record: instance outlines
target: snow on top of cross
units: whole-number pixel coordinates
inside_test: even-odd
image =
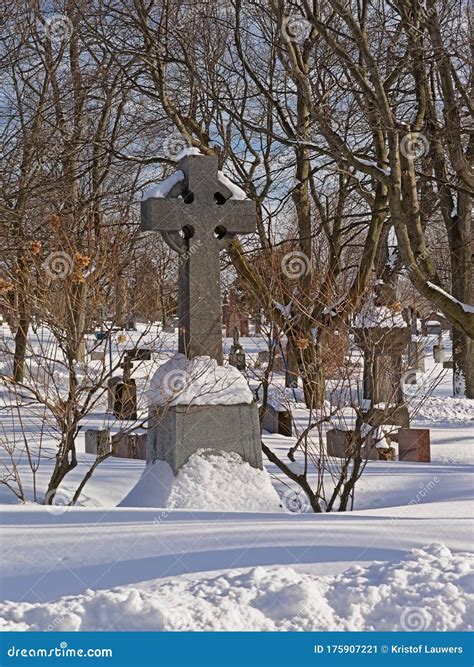
[[[203,155],[198,147],[188,147],[183,149],[177,154],[175,160],[179,161],[185,157],[190,156]]]
[[[385,306],[367,306],[355,317],[355,326],[358,328],[384,327],[389,328],[406,328],[407,324],[399,313]]]
[[[152,378],[148,392],[148,405],[224,405],[247,404],[252,403],[253,395],[243,375],[234,366],[219,366],[216,360],[208,356],[202,356],[189,359],[183,354],[179,353],[160,366]]]
[[[174,186],[185,179],[184,171],[178,170],[157,184],[152,186],[142,195],[142,202],[152,198],[166,198]]]
[[[218,171],[218,178],[221,183],[231,191],[231,195],[230,200],[238,200],[240,201],[248,199],[246,193],[238,186],[225,175],[222,171]]]

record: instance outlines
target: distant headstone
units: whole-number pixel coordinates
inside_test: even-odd
[[[124,420],[137,420],[137,393],[135,380],[129,379],[125,381],[121,378],[114,377],[109,380],[108,387],[108,407],[117,419]]]
[[[408,344],[407,356],[408,358],[408,368],[417,371],[421,372],[425,372],[425,359],[424,342],[417,340],[411,340]]]
[[[127,355],[131,361],[147,361],[151,360],[151,349],[143,347],[144,348],[136,348],[125,350],[125,355]]]
[[[109,453],[111,449],[110,430],[106,429],[101,430],[93,429],[88,429],[85,433],[85,452],[88,454],[92,454],[99,458]]]
[[[410,329],[405,328],[372,326],[366,329],[355,329],[355,339],[358,346],[362,348],[364,355],[363,396],[370,406],[367,411],[371,413],[368,421],[373,424],[381,423],[396,424],[403,426],[408,426],[409,420],[408,410],[405,404],[402,385],[403,375],[403,365],[402,356],[411,338]]]
[[[261,334],[262,328],[262,324],[263,318],[262,314],[259,312],[255,315],[254,322],[254,332],[257,336]]]
[[[224,318],[226,329],[226,337],[231,337],[235,328],[237,328],[241,336],[246,337],[249,335],[249,317],[239,300],[236,290],[232,287],[227,301],[224,305]]]
[[[398,430],[398,439],[399,461],[424,462],[431,463],[430,444],[430,429],[423,429],[403,428]]]
[[[437,344],[433,345],[433,357],[435,362],[438,363],[443,363],[445,360],[445,348],[442,342]]]
[[[141,434],[120,432],[112,436],[112,453],[113,457],[124,458],[146,460],[147,456],[147,434],[145,433]]]
[[[237,327],[234,327],[233,336],[233,344],[232,344],[228,359],[230,365],[231,365],[242,371],[246,369],[246,357],[245,352],[242,346],[239,342],[239,331]]]
[[[443,368],[446,369],[453,369],[454,363],[453,365],[453,360],[448,360],[443,362]]]
[[[353,430],[345,430],[336,428],[328,431],[326,435],[327,449],[327,456],[346,459],[354,457],[355,442],[354,440],[355,436]],[[371,441],[366,439],[366,442],[361,449],[361,458],[364,460],[378,460],[378,451]]]
[[[263,429],[271,433],[277,433],[288,437],[292,435],[292,419],[291,412],[283,406],[270,403],[268,403],[264,415],[262,425]]]
[[[439,336],[442,334],[442,330],[441,323],[437,320],[428,320],[424,322],[424,331],[426,335],[434,335]]]
[[[122,364],[123,374],[122,378],[115,376],[109,379],[108,384],[108,408],[118,420],[137,420],[137,392],[135,380],[131,378],[131,372],[133,365],[129,356],[125,353]]]
[[[100,361],[104,363],[105,361],[105,353],[102,351],[100,351],[95,350],[90,353],[90,357],[91,361]]]
[[[179,320],[176,316],[175,318],[171,318],[171,320],[164,326],[163,327],[163,332],[168,333],[175,333],[177,330],[179,326]]]
[[[259,365],[269,363],[270,357],[270,352],[267,350],[260,350],[258,353],[258,359]]]

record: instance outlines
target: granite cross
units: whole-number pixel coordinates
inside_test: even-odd
[[[223,364],[222,333],[222,314],[219,253],[238,234],[248,234],[254,231],[256,223],[256,211],[254,201],[232,199],[233,192],[219,179],[217,156],[188,155],[179,160],[179,171],[173,180],[174,184],[164,195],[147,199],[141,203],[141,230],[146,231],[159,231],[168,245],[180,254],[179,271],[179,350],[190,358],[207,354]]]

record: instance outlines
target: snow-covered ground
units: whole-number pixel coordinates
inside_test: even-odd
[[[60,504],[48,508],[33,502],[18,504],[9,489],[0,485],[2,557],[0,628],[8,630],[245,630],[469,630],[473,615],[474,577],[469,553],[472,549],[472,444],[474,440],[474,401],[452,398],[449,370],[434,387],[432,396],[420,408],[412,425],[431,429],[432,464],[369,461],[357,488],[354,512],[324,514],[290,513],[273,488],[285,495],[284,480],[273,464],[266,463],[266,473],[250,471],[236,461],[217,461],[207,454],[184,467],[175,481],[156,469],[142,479],[145,462],[110,457],[98,467],[75,508]],[[42,442],[42,462],[35,477],[39,497],[44,492],[54,455],[54,428],[49,423],[40,434],[41,413],[23,410],[24,427],[34,443]],[[59,490],[58,503],[67,503],[94,458],[84,453],[83,436],[79,436],[79,464]],[[153,362],[144,362],[135,368],[139,389],[174,349],[176,340],[169,335]],[[98,403],[83,425],[119,427]],[[284,454],[295,439],[265,433],[264,440],[274,450]],[[5,408],[1,409],[2,434],[12,436],[19,416]],[[24,457],[19,466],[29,499],[33,498],[32,477]],[[240,339],[250,355],[265,347],[264,339]],[[295,424],[303,424],[308,415],[301,403],[293,403]],[[428,340],[426,384],[434,373]],[[144,492],[153,495],[155,507],[142,507]],[[214,476],[219,463],[222,475],[217,484]],[[260,508],[252,503],[261,496]]]

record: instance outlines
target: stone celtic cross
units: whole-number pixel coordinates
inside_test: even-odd
[[[217,156],[188,155],[181,159],[178,166],[183,175],[163,198],[149,198],[141,203],[141,231],[158,231],[169,246],[182,256],[179,265],[179,350],[190,358],[207,354],[223,364],[222,335],[222,314],[219,253],[238,234],[248,234],[254,231],[256,223],[255,203],[249,200],[231,199],[232,191],[219,180]]]

